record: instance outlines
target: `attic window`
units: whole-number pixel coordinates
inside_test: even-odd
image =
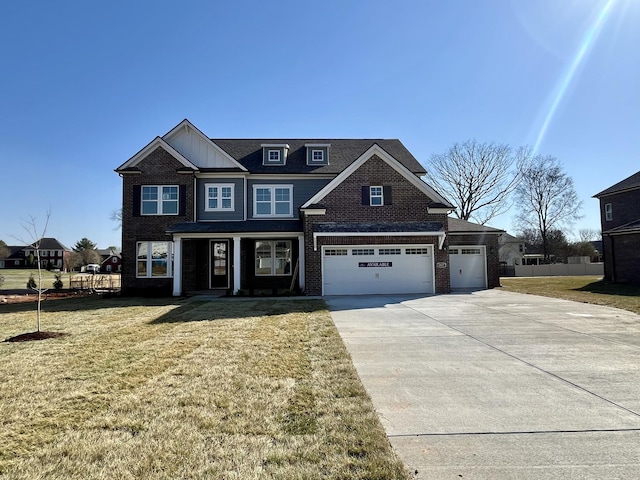
[[[268,165],[272,166],[285,165],[287,156],[288,149],[290,148],[288,144],[262,144],[261,146],[263,150],[263,165]]]
[[[330,144],[317,144],[305,144],[307,151],[307,165],[329,165],[329,152]]]

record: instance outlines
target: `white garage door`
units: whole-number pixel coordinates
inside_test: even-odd
[[[390,294],[419,293],[434,293],[433,245],[367,245],[365,246],[326,246],[322,248],[323,266],[323,295]]]
[[[449,255],[451,286],[452,290],[482,289],[486,288],[486,255],[484,246],[449,246]]]

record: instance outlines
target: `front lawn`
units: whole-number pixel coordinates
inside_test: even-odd
[[[36,267],[35,269],[0,269],[0,275],[4,277],[4,282],[0,289],[10,290],[27,288],[27,284],[30,274],[32,274],[37,284],[38,280],[38,271]],[[55,280],[55,273],[44,269],[42,270],[43,288],[53,288],[53,283]],[[62,273],[63,288],[68,288],[70,275],[69,273]]]
[[[574,276],[570,277],[529,277],[525,278],[509,277],[501,277],[501,283],[504,290],[532,294],[614,307],[640,314],[640,286],[609,283],[596,276]]]
[[[65,337],[21,343],[0,343],[0,477],[15,479],[260,479],[265,478],[308,479],[409,479],[401,462],[396,457],[322,300],[253,300],[223,299],[212,301],[161,299],[104,299],[95,297],[44,302],[42,321],[43,330],[65,332]],[[0,305],[0,340],[35,329],[34,305]]]

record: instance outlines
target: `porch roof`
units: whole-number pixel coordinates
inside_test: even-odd
[[[205,222],[190,222],[178,223],[173,225],[167,229],[166,233],[171,234],[198,233],[238,233],[261,232],[303,232],[302,220],[247,220],[245,221]]]

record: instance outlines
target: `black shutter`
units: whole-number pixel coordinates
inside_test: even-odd
[[[369,194],[370,196],[370,191],[369,186],[362,186],[362,205],[370,205],[370,199]]]
[[[133,217],[137,217],[141,215],[141,185],[134,185],[133,188]]]
[[[383,193],[384,205],[392,205],[392,187],[390,186],[383,186]]]
[[[186,201],[187,203],[186,186],[184,185],[180,185],[179,188],[179,215],[184,216],[186,215]]]

